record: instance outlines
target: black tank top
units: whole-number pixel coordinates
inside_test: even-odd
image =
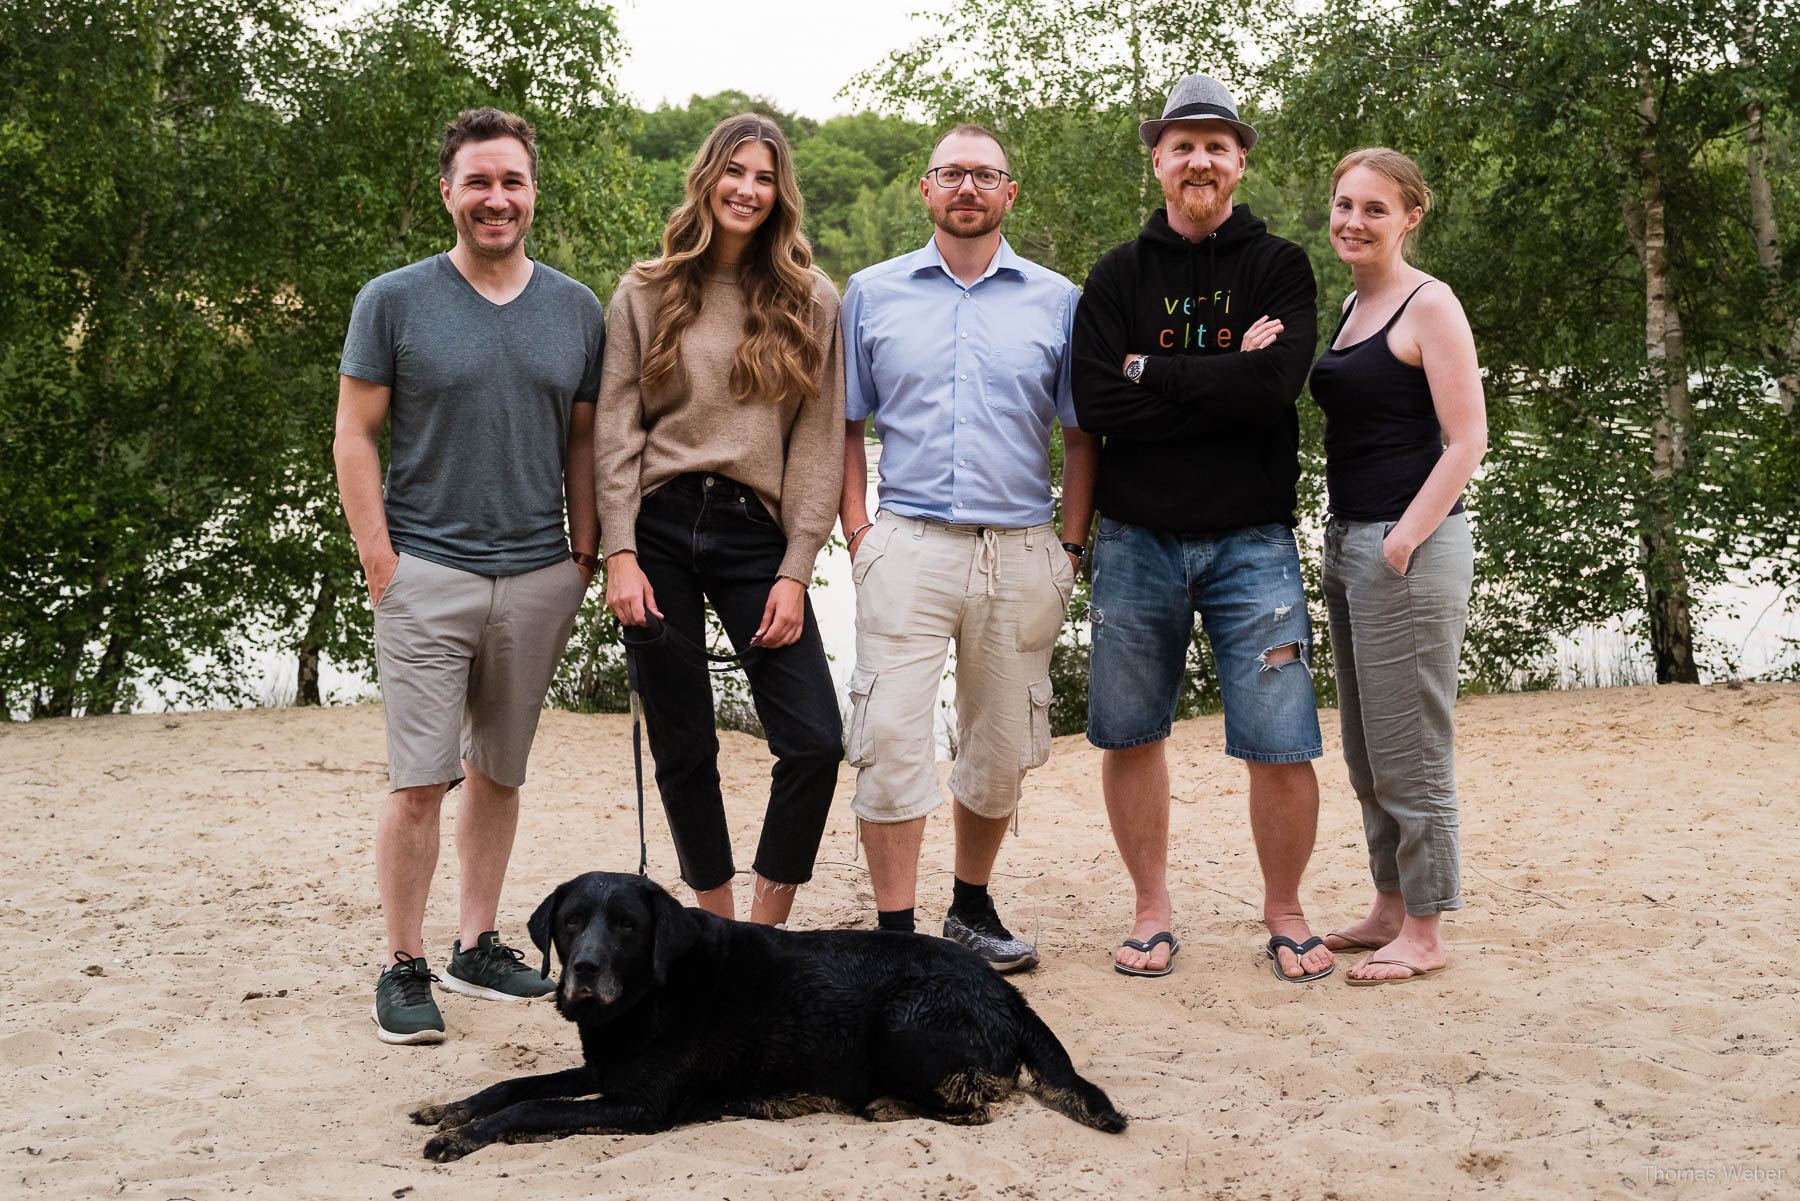
[[[1387,335],[1423,284],[1413,290],[1380,331],[1342,350],[1332,348],[1355,306],[1354,298],[1310,374],[1311,395],[1327,417],[1324,438],[1329,505],[1333,515],[1349,521],[1397,521],[1420,490],[1443,451],[1442,435],[1424,369],[1398,360],[1389,347]],[[1451,512],[1464,511],[1460,497]]]

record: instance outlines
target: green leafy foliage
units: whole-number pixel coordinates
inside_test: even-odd
[[[1792,119],[1796,62],[1789,5],[1542,3],[1418,3],[1377,9],[1335,1],[1291,17],[1262,81],[1282,99],[1270,122],[1267,168],[1294,187],[1313,180],[1318,205],[1333,160],[1356,145],[1388,144],[1415,155],[1438,194],[1416,255],[1419,266],[1453,284],[1469,315],[1487,374],[1492,450],[1470,493],[1478,540],[1477,585],[1464,671],[1489,687],[1541,676],[1556,635],[1644,612],[1647,597],[1678,583],[1697,596],[1732,572],[1792,587],[1799,539],[1793,491],[1779,486],[1797,451],[1792,429],[1784,436],[1758,331],[1766,339],[1773,316],[1746,225],[1743,89],[1755,82],[1783,122]],[[1665,197],[1671,281],[1685,338],[1685,374],[1695,397],[1692,416],[1668,420],[1658,362],[1647,355],[1646,274],[1638,249],[1645,199],[1640,79],[1649,79],[1657,107],[1650,135]],[[1754,82],[1737,67],[1733,33],[1746,22],[1764,27],[1768,57]],[[1672,472],[1659,469],[1657,440],[1681,438],[1687,456]],[[1777,203],[1788,240],[1800,211],[1789,188]],[[1322,280],[1348,274],[1311,245]],[[1786,125],[1771,139],[1787,154]],[[1792,272],[1776,291],[1794,292]]]
[[[1078,281],[1161,200],[1136,130],[1179,75],[1201,68],[1227,82],[1263,135],[1239,196],[1313,258],[1325,331],[1351,283],[1328,242],[1326,179],[1337,157],[1356,146],[1388,143],[1417,157],[1436,192],[1416,261],[1453,285],[1469,314],[1487,375],[1492,449],[1470,492],[1480,557],[1464,677],[1475,688],[1547,681],[1555,639],[1583,627],[1625,625],[1646,648],[1668,637],[1644,618],[1648,599],[1698,596],[1729,575],[1800,593],[1800,409],[1794,404],[1800,307],[1800,188],[1793,187],[1800,35],[1791,0],[1423,0],[1250,6],[1245,0],[1090,3],[964,0],[855,84],[866,111],[817,122],[740,91],[634,113],[614,95],[611,72],[624,51],[610,6],[590,0],[401,0],[337,24],[306,0],[16,0],[0,7],[0,162],[23,198],[0,226],[0,715],[105,713],[153,700],[242,702],[249,654],[279,646],[301,661],[301,699],[317,699],[319,661],[368,670],[370,618],[330,459],[337,359],[354,294],[369,278],[448,247],[454,234],[436,192],[436,146],[446,118],[485,102],[524,113],[540,131],[540,192],[530,252],[607,294],[628,263],[652,255],[695,148],[719,118],[748,109],[774,118],[793,142],[818,261],[835,279],[922,244],[930,229],[916,186],[935,132],[958,120],[985,123],[1002,137],[1022,191],[1007,234],[1019,251]],[[576,708],[622,707],[622,667],[611,620],[597,603],[583,613],[553,697]],[[1654,347],[1643,242],[1649,151],[1666,211],[1668,289],[1684,335],[1676,367]],[[1055,659],[1058,731],[1080,728],[1086,652],[1073,625]],[[1320,416],[1302,397],[1302,522],[1324,511]],[[1197,642],[1182,711],[1217,705],[1211,667]],[[1764,214],[1753,202],[1751,128],[1761,132],[1773,197]],[[1729,671],[1732,650],[1700,643],[1702,662]],[[1671,417],[1669,386],[1685,380],[1692,407]],[[1317,549],[1302,539],[1309,588],[1317,595]]]
[[[760,113],[777,123],[793,148],[796,172],[806,205],[806,228],[818,265],[842,286],[856,270],[922,244],[931,229],[916,196],[916,182],[923,171],[932,136],[929,127],[900,117],[863,112],[817,122],[783,110],[764,97],[726,90],[709,96],[693,96],[684,107],[663,106],[637,114],[631,141],[640,185],[657,217],[664,218],[683,200],[686,169],[706,136],[721,119],[744,112]]]
[[[1055,5],[1032,0],[971,0],[939,18],[938,29],[860,78],[863,93],[880,105],[925,112],[936,125],[971,118],[995,127],[1011,150],[1022,193],[1007,233],[1021,251],[1080,281],[1097,255],[1130,235],[1161,196],[1134,133],[1139,119],[1160,113],[1163,87],[1195,68],[1225,80],[1262,136],[1239,194],[1279,234],[1307,248],[1320,282],[1320,329],[1331,331],[1351,281],[1328,244],[1328,178],[1335,160],[1354,147],[1387,143],[1415,156],[1438,195],[1416,261],[1453,285],[1468,311],[1487,373],[1492,450],[1469,492],[1478,536],[1478,579],[1463,671],[1473,687],[1505,687],[1544,677],[1558,635],[1629,619],[1646,645],[1645,601],[1679,578],[1694,596],[1733,573],[1796,590],[1799,423],[1777,403],[1772,382],[1799,297],[1793,265],[1800,190],[1776,188],[1783,274],[1770,284],[1748,235],[1743,133],[1746,89],[1755,88],[1766,105],[1774,173],[1790,181],[1797,65],[1794,13],[1788,3],[1411,3],[1374,6],[1343,0],[1271,9],[1183,0],[1151,5]],[[1643,207],[1638,78],[1648,68],[1660,99],[1654,138],[1662,168],[1673,275],[1694,399],[1685,464],[1671,475],[1655,468],[1663,378],[1646,353],[1645,274],[1629,222]],[[1302,396],[1302,523],[1323,513],[1322,417]],[[1076,631],[1058,651],[1059,688],[1084,688]],[[1211,672],[1198,642],[1189,664],[1190,691],[1206,706]],[[1761,60],[1748,71],[1733,40],[1748,26],[1761,35]],[[1317,548],[1302,540],[1304,569],[1317,596]],[[1328,634],[1316,611],[1317,663],[1329,664]],[[1313,674],[1322,700],[1331,699],[1330,671]],[[1062,729],[1082,706],[1072,695]]]
[[[0,564],[0,714],[105,713],[137,703],[137,681],[150,680],[169,701],[245,701],[246,656],[260,644],[288,647],[302,659],[301,697],[316,699],[318,657],[368,669],[370,620],[353,546],[338,508],[331,449],[338,352],[356,291],[373,276],[449,247],[454,235],[437,193],[436,149],[444,122],[462,108],[489,103],[523,113],[539,128],[541,193],[530,252],[601,288],[653,243],[652,216],[632,182],[626,111],[611,95],[610,72],[620,50],[610,8],[577,0],[407,0],[328,34],[310,9],[234,0],[56,2],[0,8],[0,159],[34,198],[0,235]]]
[[[281,455],[282,406],[293,395],[264,346],[290,323],[278,242],[267,238],[268,215],[282,210],[282,113],[260,93],[297,72],[306,35],[295,15],[259,4],[219,3],[18,3],[0,11],[0,162],[31,201],[8,220],[0,272],[0,520],[0,713],[107,713],[135,704],[137,676],[151,674],[175,697],[236,696],[240,630],[251,612],[234,528],[245,502],[237,483]]]

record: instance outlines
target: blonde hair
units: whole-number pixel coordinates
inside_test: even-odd
[[[807,402],[819,396],[818,371],[825,353],[810,329],[815,278],[810,245],[801,231],[804,206],[789,145],[775,122],[756,114],[743,114],[720,121],[699,148],[686,175],[684,200],[672,214],[662,237],[662,256],[635,268],[646,283],[661,286],[657,329],[642,363],[641,384],[650,388],[686,378],[679,354],[682,335],[700,314],[709,252],[716,229],[711,196],[738,146],[755,140],[768,146],[775,164],[776,206],[754,233],[738,270],[747,316],[744,336],[735,349],[729,380],[734,399],[797,397]]]
[[[1432,208],[1433,196],[1416,162],[1405,154],[1385,147],[1372,147],[1355,150],[1344,156],[1337,164],[1331,176],[1331,194],[1335,201],[1338,183],[1345,174],[1357,167],[1364,167],[1388,180],[1398,188],[1403,211],[1419,209],[1422,216]],[[1406,234],[1402,244],[1402,255],[1409,258],[1416,242],[1420,226],[1416,226]]]

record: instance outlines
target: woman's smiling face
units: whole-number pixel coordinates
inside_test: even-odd
[[[1345,263],[1377,262],[1400,254],[1405,235],[1417,225],[1424,215],[1420,208],[1404,209],[1399,185],[1382,174],[1361,165],[1350,169],[1339,179],[1332,202],[1330,230],[1333,247]]]
[[[715,225],[715,236],[741,247],[768,218],[777,202],[777,191],[774,155],[769,145],[759,140],[746,140],[733,150],[724,172],[712,189],[711,204]]]

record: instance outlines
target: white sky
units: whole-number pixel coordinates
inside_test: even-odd
[[[888,52],[906,45],[931,29],[927,22],[910,20],[909,12],[940,9],[944,0],[764,0],[728,4],[717,0],[615,0],[615,11],[630,55],[617,72],[619,87],[639,108],[655,108],[662,99],[680,107],[693,95],[732,89],[768,96],[778,107],[820,120],[855,109],[853,102],[835,96],[853,75],[884,60]]]

